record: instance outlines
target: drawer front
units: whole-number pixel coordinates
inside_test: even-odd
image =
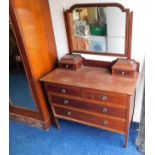
[[[124,77],[134,77],[134,72],[130,71],[120,70],[115,70],[114,69],[113,74],[116,75]]]
[[[84,98],[86,98],[92,100],[98,100],[104,102],[113,103],[119,105],[126,106],[126,95],[124,95],[113,93],[108,92],[104,91],[106,92],[93,90],[84,89],[82,93]]]
[[[60,64],[60,66],[59,64],[60,68],[69,69],[71,70],[75,69],[75,68],[73,64]]]
[[[73,119],[79,121],[85,122],[86,124],[89,123],[93,125],[96,125],[102,128],[105,128],[121,132],[123,132],[124,134],[125,130],[125,121],[124,121],[117,119],[113,119],[109,117],[101,117],[85,113],[76,111],[74,110],[69,109],[56,106],[54,106],[54,108],[56,116],[58,115],[63,117],[67,117],[69,119]]]
[[[125,119],[125,114],[126,110],[123,108],[118,108],[110,106],[105,105],[105,106],[103,105],[90,103],[85,101],[73,99],[65,97],[58,96],[53,94],[50,94],[49,96],[52,102],[52,103],[65,106],[76,108],[89,111],[91,112],[107,115],[117,117]]]
[[[71,95],[77,96],[81,97],[81,92],[80,88],[76,87],[66,86],[67,85],[53,84],[47,84],[46,87],[49,93],[50,91],[53,92],[62,94]]]

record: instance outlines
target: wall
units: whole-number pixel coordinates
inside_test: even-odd
[[[146,0],[140,1],[142,0],[114,0],[116,1],[108,0],[58,0],[49,0],[51,11],[55,36],[58,54],[59,59],[68,52],[68,49],[66,32],[63,14],[63,9],[68,9],[71,5],[79,3],[93,3],[116,2],[120,3],[126,7],[133,11],[133,27],[132,48],[132,53],[131,57],[136,60],[140,62],[140,72],[142,68],[144,61],[144,53],[146,49],[146,38],[144,37],[147,32],[146,23],[146,16],[143,12],[147,13],[149,11],[149,7],[147,7],[148,4]],[[144,78],[144,74],[141,72],[140,77],[138,83],[136,98],[135,110],[133,120],[137,122],[139,122],[140,118],[141,105],[143,84]],[[89,59],[106,60],[110,60],[115,58],[112,57],[108,58],[104,56],[100,56],[88,55],[86,57]],[[82,55],[85,56],[84,54]]]

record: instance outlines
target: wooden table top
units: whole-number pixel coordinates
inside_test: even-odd
[[[41,78],[41,81],[52,83],[64,84],[66,85],[80,87],[84,88],[88,88],[97,90],[106,91],[124,94],[131,95],[133,95],[134,92],[136,87],[138,76],[139,73],[136,74],[138,75],[134,78],[128,78],[116,76],[112,75],[110,71],[107,68],[89,67],[84,66],[82,67],[76,71],[67,70],[59,68],[58,68]]]

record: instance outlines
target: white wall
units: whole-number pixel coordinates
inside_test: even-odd
[[[71,5],[81,3],[95,3],[116,2],[120,3],[126,7],[133,11],[133,27],[132,48],[132,58],[140,62],[140,70],[141,72],[144,61],[144,53],[146,49],[146,44],[147,38],[146,40],[145,35],[147,32],[148,28],[144,27],[146,26],[146,17],[145,13],[149,12],[148,1],[146,0],[114,0],[116,1],[108,0],[49,0],[50,6],[51,8],[52,18],[54,30],[56,42],[58,54],[59,59],[68,52],[68,49],[66,32],[63,14],[63,9],[69,9]],[[142,86],[144,75],[145,74],[140,74],[137,91],[136,100],[135,111],[133,120],[137,122],[139,122],[140,118],[141,104],[142,90]],[[111,59],[104,56],[97,56],[89,55],[91,56],[87,56],[87,58],[92,59],[103,60],[107,60]],[[84,53],[83,56],[85,56]]]

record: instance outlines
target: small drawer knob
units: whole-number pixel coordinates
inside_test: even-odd
[[[103,108],[102,111],[104,113],[108,112],[108,109],[107,108]]]
[[[107,96],[103,96],[101,97],[103,101],[107,100],[109,98]]]
[[[65,65],[66,68],[69,68],[69,65]]]
[[[126,73],[123,71],[120,73],[123,75]]]
[[[72,114],[69,110],[67,113],[68,117],[69,116]]]
[[[61,93],[66,93],[66,91],[63,87],[63,89],[61,89]]]
[[[103,123],[103,125],[108,125],[108,121],[106,120],[104,120]]]
[[[64,104],[66,105],[70,103],[69,102],[68,100],[64,100]]]

